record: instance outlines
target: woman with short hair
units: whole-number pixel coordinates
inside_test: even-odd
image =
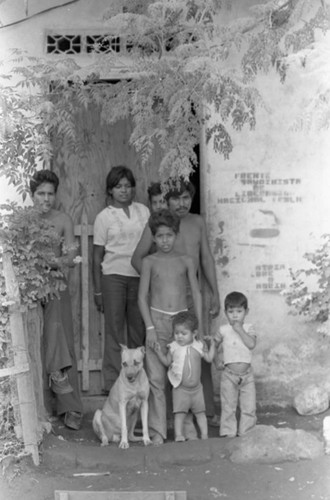
[[[134,251],[149,217],[149,209],[143,204],[134,201],[136,181],[131,170],[125,166],[115,166],[110,171],[106,180],[106,187],[109,205],[96,216],[94,227],[93,265],[94,289],[94,299],[98,310],[103,311],[105,319],[105,340],[103,362],[104,389],[108,393],[118,376],[121,369],[120,344],[124,344],[131,348],[135,348],[144,344],[145,338],[145,331],[143,322],[137,302],[139,281],[139,275],[130,262]]]

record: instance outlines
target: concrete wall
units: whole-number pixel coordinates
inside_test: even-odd
[[[255,323],[258,334],[258,344],[254,353],[254,367],[257,378],[259,403],[291,403],[294,394],[311,381],[330,389],[330,336],[317,333],[318,325],[307,323],[302,317],[292,316],[281,292],[290,282],[289,269],[308,264],[302,254],[314,248],[322,234],[329,233],[330,225],[329,219],[330,203],[329,192],[330,179],[329,158],[330,152],[329,129],[317,129],[317,115],[308,116],[308,103],[318,90],[324,89],[329,81],[329,58],[330,40],[319,32],[317,41],[319,50],[314,56],[307,55],[305,67],[299,61],[294,61],[283,85],[275,71],[258,77],[255,83],[266,105],[258,109],[256,130],[243,129],[240,133],[231,130],[234,149],[228,161],[215,153],[211,144],[206,147],[204,176],[207,220],[212,247],[216,259],[218,282],[222,300],[229,291],[239,290],[248,295],[250,306],[249,320]],[[306,113],[304,130],[292,130],[295,120]],[[311,119],[311,131],[305,129]],[[222,314],[220,321],[226,321]]]
[[[42,12],[17,24],[1,28],[0,33],[0,54],[4,55],[12,48],[20,48],[25,49],[28,53],[40,57],[46,55],[45,48],[45,44],[46,34],[48,30],[54,30],[62,33],[76,30],[76,28],[90,30],[88,31],[103,29],[104,25],[102,18],[103,13],[109,5],[109,0],[77,0],[77,1],[54,9],[50,11]],[[9,19],[8,11],[17,9],[18,0],[15,3],[10,0],[6,0],[6,14]],[[91,56],[78,55],[76,60],[83,65],[90,62]],[[20,4],[24,4],[23,0],[21,0]],[[0,9],[0,20],[1,18],[1,7]],[[14,12],[11,17],[14,19]]]

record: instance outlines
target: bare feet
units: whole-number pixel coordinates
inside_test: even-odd
[[[180,435],[179,435],[175,437],[175,442],[184,442],[186,440],[184,436]]]
[[[163,438],[160,434],[156,433],[152,438],[151,440],[153,445],[156,446],[158,446],[164,443],[164,439]]]

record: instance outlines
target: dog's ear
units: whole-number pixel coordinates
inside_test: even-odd
[[[140,349],[143,354],[144,356],[146,351],[144,346],[140,346]]]
[[[121,351],[127,350],[129,348],[125,345],[121,344],[119,344],[121,348]]]

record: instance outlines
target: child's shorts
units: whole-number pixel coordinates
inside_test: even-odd
[[[190,409],[194,414],[197,413],[205,412],[205,404],[202,383],[198,386],[193,388],[188,388],[180,386],[176,388],[173,388],[172,394],[173,396],[173,413],[187,413]]]

